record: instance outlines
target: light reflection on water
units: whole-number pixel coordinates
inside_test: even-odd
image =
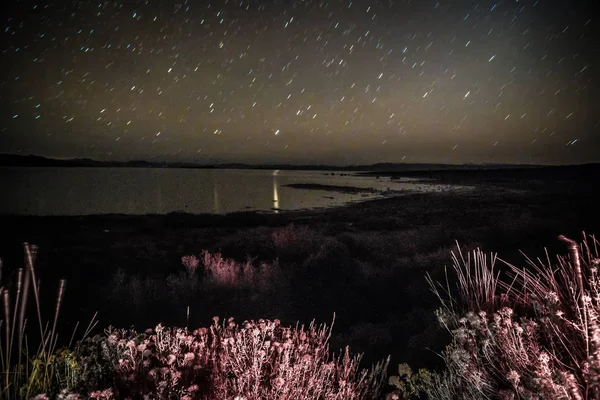
[[[279,213],[279,202],[278,185],[277,178],[279,171],[280,170],[276,170],[272,172],[273,178],[273,209],[275,213]]]
[[[316,171],[259,170],[128,168],[0,168],[0,180],[3,184],[3,194],[0,198],[0,213],[35,215],[139,214],[163,214],[171,212],[206,213],[224,213],[253,210],[275,212],[282,210],[293,210],[337,206],[351,202],[372,199],[396,191],[428,191],[455,190],[455,188],[444,185],[418,183],[407,179],[393,181],[389,179],[335,172]],[[334,191],[312,190],[292,188],[288,184],[313,184],[377,189],[382,193],[343,193]]]

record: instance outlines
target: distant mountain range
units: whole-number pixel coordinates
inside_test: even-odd
[[[369,165],[332,166],[324,165],[304,165],[276,164],[254,165],[238,163],[227,163],[208,165],[185,162],[155,162],[138,160],[122,162],[112,161],[99,161],[86,158],[62,159],[56,159],[33,155],[0,154],[0,166],[35,167],[116,167],[139,168],[182,168],[221,169],[265,169],[298,170],[350,171],[423,171],[446,170],[466,170],[528,168],[542,167],[541,165],[493,164],[435,164],[419,163],[415,164],[405,163],[380,163]]]

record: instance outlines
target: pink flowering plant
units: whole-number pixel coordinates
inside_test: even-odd
[[[190,276],[194,275],[200,263],[200,261],[198,257],[194,255],[186,255],[181,257],[182,265],[183,265]]]
[[[132,330],[107,330],[105,334],[84,340],[80,354],[96,354],[95,359],[76,358],[80,369],[96,371],[96,377],[88,376],[85,385],[76,385],[72,388],[83,394],[109,394],[107,398],[147,398],[166,399],[175,397],[183,399],[333,399],[373,399],[379,395],[384,384],[387,361],[378,364],[368,371],[358,369],[360,356],[351,356],[348,349],[336,356],[329,353],[328,342],[332,330],[325,325],[291,328],[282,326],[278,320],[247,321],[240,326],[231,319],[221,326],[216,316],[212,326],[191,331],[180,328],[167,328],[159,324],[156,328],[140,334]]]
[[[228,288],[252,287],[261,290],[267,290],[276,279],[280,278],[280,269],[277,262],[271,263],[261,263],[257,266],[253,265],[253,260],[246,260],[243,264],[232,259],[223,258],[221,253],[211,253],[207,251],[202,251],[202,263],[210,281],[219,287]]]
[[[232,259],[224,258],[220,252],[214,253],[203,251],[199,257],[195,255],[186,255],[180,258],[185,270],[175,274],[169,274],[166,280],[170,300],[175,300],[180,303],[189,304],[194,301],[194,297],[202,285],[207,285],[217,289],[229,289],[252,288],[257,293],[269,291],[275,281],[281,279],[280,269],[277,262],[267,263],[256,263],[251,258],[242,263]],[[151,288],[149,284],[145,288]]]
[[[598,251],[599,243],[595,237],[585,235],[582,245],[562,236],[559,238],[569,245],[569,257],[558,256],[554,265],[548,256],[545,262],[528,260],[528,267],[522,268],[506,263],[507,271],[503,276],[495,270],[496,255],[489,258],[478,249],[464,258],[460,250],[453,257],[458,284],[454,296],[449,283],[442,285],[428,278],[431,288],[440,300],[442,306],[436,314],[440,323],[448,329],[452,338],[442,356],[446,365],[445,370],[433,374],[423,370],[414,375],[406,365],[401,365],[398,376],[390,378],[390,383],[415,398],[424,393],[428,399],[564,399],[584,400],[600,398],[600,327],[598,320],[600,313],[600,279],[598,273],[599,255]]]

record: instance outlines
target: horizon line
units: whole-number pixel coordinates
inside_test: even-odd
[[[83,161],[110,164],[138,163],[159,164],[183,164],[193,166],[205,167],[231,165],[241,165],[251,167],[260,167],[279,166],[302,167],[312,166],[317,167],[333,167],[338,168],[365,167],[381,165],[440,165],[455,166],[476,165],[487,166],[493,165],[504,166],[558,167],[565,166],[574,166],[593,165],[600,164],[600,161],[594,161],[578,163],[554,163],[502,162],[426,162],[386,161],[364,164],[342,164],[308,163],[276,163],[272,162],[268,163],[252,163],[237,161],[222,161],[214,163],[193,161],[174,161],[139,159],[117,160],[100,160],[88,157],[67,157],[45,156],[36,154],[0,153],[0,158],[6,156],[25,157],[34,157],[52,161],[62,161],[66,162]]]

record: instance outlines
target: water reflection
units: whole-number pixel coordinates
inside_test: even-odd
[[[453,190],[458,188],[434,184],[426,185],[414,182],[384,179],[377,180],[373,177],[327,174],[322,171],[168,169],[117,168],[0,168],[0,179],[9,195],[0,196],[0,214],[54,215],[125,214],[159,214],[173,212],[206,213],[225,213],[242,211],[250,209],[282,213],[286,210],[329,207],[381,197],[383,192],[388,188],[396,192],[385,195],[411,191],[430,191]],[[319,185],[323,187],[342,186],[374,189],[378,191],[371,194],[293,188],[289,184],[300,184]]]
[[[162,210],[163,209],[162,194],[162,186],[163,185],[159,184],[157,185],[156,186],[156,207],[158,210]]]
[[[213,181],[212,187],[213,191],[213,212],[216,213],[221,213],[221,208],[220,203],[217,183]]]
[[[279,187],[277,179],[278,173],[279,175],[279,170],[275,170],[272,175],[273,175],[273,205],[274,211],[275,213],[279,213],[279,195],[278,191]]]

